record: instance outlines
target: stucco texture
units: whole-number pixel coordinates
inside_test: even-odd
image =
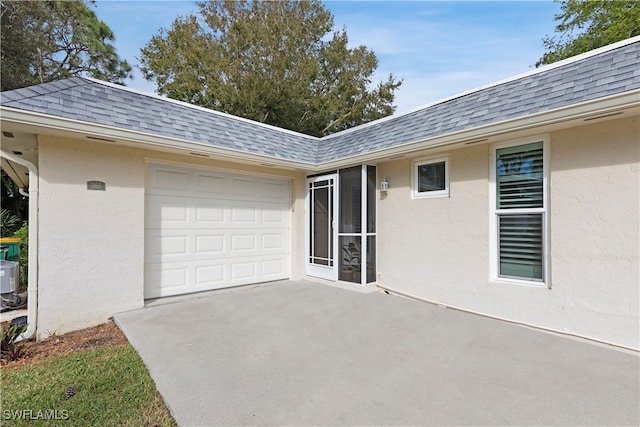
[[[378,281],[381,285],[432,301],[514,321],[639,349],[640,255],[638,245],[640,217],[639,130],[637,117],[581,126],[550,133],[549,235],[550,279],[549,287],[528,286],[490,280],[489,158],[491,145],[472,146],[441,153],[450,155],[450,197],[426,199],[411,199],[411,176],[412,158],[379,164],[378,175],[389,179],[391,186],[387,196],[378,201]]]
[[[296,217],[304,217],[304,175],[298,172],[246,165],[174,154],[148,151],[88,141],[41,136],[39,140],[39,180],[40,184],[39,209],[40,226],[39,239],[39,288],[37,336],[41,338],[102,323],[115,313],[142,307],[144,303],[144,234],[145,172],[147,162],[168,162],[182,165],[282,177],[292,179],[292,261],[291,278],[301,278],[303,273],[303,258],[296,255],[304,252],[303,242],[304,220]],[[90,179],[106,182],[106,191],[87,191],[87,183]]]

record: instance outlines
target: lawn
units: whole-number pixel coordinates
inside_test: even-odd
[[[104,344],[84,350],[75,349],[72,353],[55,354],[21,366],[3,366],[2,375],[1,424],[9,426],[58,425],[109,426],[176,426],[144,365],[132,346],[128,344]]]

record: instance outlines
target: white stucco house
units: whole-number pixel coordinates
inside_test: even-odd
[[[372,287],[496,318],[638,350],[640,346],[640,37],[628,40],[435,103],[406,114],[393,116],[319,139],[91,79],[74,78],[1,93],[2,167],[30,196],[30,248],[29,331],[41,337],[99,324],[117,312],[143,307],[145,300],[282,279],[305,279],[357,288]]]

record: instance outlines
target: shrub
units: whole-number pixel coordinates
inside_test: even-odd
[[[8,237],[12,235],[22,224],[22,220],[18,216],[14,214],[10,211],[6,209],[2,209],[0,212],[0,235],[3,237]]]
[[[21,357],[24,344],[16,341],[19,337],[27,328],[27,324],[19,325],[21,324],[12,324],[6,331],[2,327],[0,336],[1,340],[0,349],[1,358],[6,358],[10,360],[15,360]]]

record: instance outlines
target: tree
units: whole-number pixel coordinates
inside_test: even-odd
[[[19,188],[5,172],[4,170],[0,170],[0,202],[3,212],[5,211],[25,222],[28,218],[28,198],[19,193]]]
[[[304,1],[246,1],[216,1],[198,3],[199,17],[192,15],[177,18],[169,30],[161,29],[141,51],[141,71],[146,79],[155,81],[159,93],[176,99],[277,126],[317,136],[328,134],[392,114],[394,93],[401,83],[392,75],[371,90],[372,78],[378,64],[375,54],[364,46],[349,49],[346,30],[332,32],[333,16],[318,0]]]
[[[96,16],[95,12],[88,7],[94,3],[77,0],[71,1],[0,1],[1,15],[1,87],[3,91],[57,80],[79,75],[85,75],[108,81],[119,83],[130,75],[131,67],[126,61],[120,60],[113,45],[114,35],[108,26]]]
[[[636,0],[615,1],[603,0],[555,0],[560,2],[562,13],[555,15],[554,20],[558,23],[555,29],[556,36],[546,36],[543,40],[546,51],[540,60],[536,63],[536,67],[544,64],[548,64],[625,39],[640,35],[640,1]]]

